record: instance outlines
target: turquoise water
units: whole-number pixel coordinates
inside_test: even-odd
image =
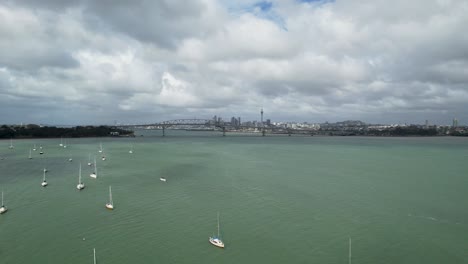
[[[98,263],[348,263],[348,238],[352,238],[352,263],[468,263],[468,138],[368,138],[352,137],[222,136],[207,132],[191,133],[169,132],[167,137],[159,137],[160,131],[144,132],[145,136],[136,138],[68,139],[68,149],[59,148],[60,139],[14,140],[15,150],[8,150],[9,140],[0,143],[0,180],[9,212],[0,216],[0,263],[93,263],[92,249],[96,247]],[[88,154],[97,155],[101,141],[108,160],[102,161],[98,158],[98,180],[89,178],[92,168],[87,166]],[[221,235],[227,247],[223,251],[209,244],[208,237],[216,232],[216,213],[220,211]],[[81,192],[76,189],[79,161],[83,167],[83,178],[86,188]],[[112,185],[115,211],[105,210],[109,185]],[[32,161],[27,158],[34,143],[44,146],[44,156],[34,152]],[[49,187],[40,187],[43,166],[48,168],[47,178]],[[134,154],[128,154],[131,143],[134,147]],[[159,181],[160,176],[168,178],[166,183]]]

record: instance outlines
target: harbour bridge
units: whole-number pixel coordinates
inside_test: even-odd
[[[195,118],[191,119],[177,119],[154,123],[135,125],[117,125],[117,127],[124,129],[132,128],[135,129],[141,128],[142,129],[153,129],[162,130],[162,136],[166,136],[166,129],[174,129],[174,128],[191,130],[210,131],[221,131],[224,137],[227,132],[260,132],[264,137],[266,133],[279,134],[288,134],[288,135],[300,133],[301,134],[308,134],[313,135],[314,130],[299,130],[290,128],[264,125],[264,123],[251,123],[251,125],[234,125],[229,122],[220,121],[216,121],[213,119],[198,119]]]

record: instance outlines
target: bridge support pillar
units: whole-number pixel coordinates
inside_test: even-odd
[[[226,136],[226,129],[227,128],[223,127],[223,136]]]
[[[162,135],[164,138],[165,134],[165,126],[162,126],[162,131],[163,133]]]

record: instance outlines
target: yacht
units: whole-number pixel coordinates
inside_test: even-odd
[[[32,159],[32,157],[31,148],[29,152],[29,157],[27,158]]]
[[[81,164],[80,162],[79,171],[79,180],[77,186],[76,186],[78,190],[81,190],[85,188],[85,186],[83,182],[81,180]]]
[[[10,144],[9,149],[13,149],[14,147],[12,141],[12,139],[10,139]]]
[[[92,178],[95,178],[96,180],[97,176],[97,167],[96,158],[94,158],[94,172],[90,174],[91,179]]]
[[[1,214],[5,213],[8,209],[7,208],[4,204],[3,193],[3,189],[2,192],[2,202],[0,208],[0,214]]]
[[[109,202],[105,205],[107,209],[113,210],[114,209],[112,197],[111,186],[109,186]]]
[[[160,181],[165,182],[166,182],[166,178],[164,177],[160,177]]]
[[[209,237],[209,242],[213,245],[220,248],[224,248],[225,246],[223,242],[220,237],[219,216],[219,211],[218,213],[218,218],[217,216],[218,222],[218,235],[216,236]]]
[[[44,169],[43,176],[43,180],[41,184],[42,187],[46,187],[48,184],[46,180],[46,169]]]

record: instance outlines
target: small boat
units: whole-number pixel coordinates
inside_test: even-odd
[[[10,139],[10,144],[9,149],[13,149],[14,147],[12,141],[12,139]]]
[[[3,189],[2,192],[2,201],[0,209],[0,214],[1,214],[5,213],[8,209],[7,208],[4,204],[3,193]]]
[[[95,178],[96,180],[97,176],[97,166],[96,157],[94,160],[94,172],[90,174],[91,179],[92,178]]]
[[[106,159],[106,157],[104,153],[103,152],[102,159],[104,162]]]
[[[69,156],[71,157],[67,160],[70,162],[74,161],[73,160],[72,155]]]
[[[62,144],[63,148],[67,148],[66,141],[66,139],[64,144]]]
[[[32,157],[31,148],[29,152],[29,157],[27,158],[32,159]]]
[[[166,178],[164,177],[160,177],[160,181],[165,182],[166,182]]]
[[[131,145],[131,147],[129,151],[130,154],[133,154],[133,145]]]
[[[102,153],[103,152],[102,143],[100,143],[100,147],[98,151],[100,153]]]
[[[46,169],[44,169],[43,176],[43,180],[41,184],[42,187],[46,187],[48,184],[46,180],[46,175],[45,177],[46,173]]]
[[[83,182],[82,184],[81,177],[81,164],[80,162],[79,171],[79,180],[77,186],[76,186],[78,190],[81,190],[85,188],[85,186]]]
[[[209,242],[215,246],[217,247],[224,248],[225,246],[223,242],[220,237],[220,233],[219,216],[219,211],[217,216],[218,226],[218,235],[216,236],[209,237]]]
[[[89,154],[88,157],[88,166],[91,166],[92,165],[90,157],[91,154]]]
[[[112,197],[111,186],[109,186],[109,202],[105,205],[107,209],[113,210],[114,209]]]
[[[63,137],[61,137],[61,144],[60,142],[59,146],[62,147],[64,146],[63,141]]]
[[[43,149],[42,145],[41,144],[39,148],[42,149]]]
[[[37,150],[36,145],[35,143],[34,146],[33,151],[36,151]]]

